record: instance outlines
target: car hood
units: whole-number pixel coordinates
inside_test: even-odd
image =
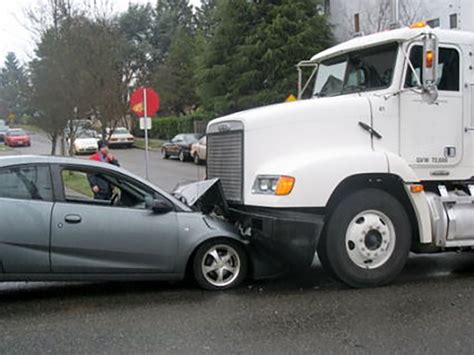
[[[228,215],[228,206],[224,196],[224,194],[220,179],[216,178],[214,179],[207,180],[191,183],[178,185],[173,192],[173,196],[194,210],[203,212],[204,214],[208,214],[212,212],[218,212],[223,215]]]
[[[134,137],[130,134],[114,134],[116,133],[112,134],[111,139],[121,139],[128,138],[132,138]]]

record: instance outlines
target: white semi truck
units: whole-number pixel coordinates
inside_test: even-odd
[[[290,103],[279,104],[241,112],[213,120],[208,124],[208,178],[220,178],[232,217],[255,244],[264,244],[276,255],[295,265],[310,266],[316,251],[324,268],[337,279],[353,287],[378,286],[393,280],[405,265],[409,252],[430,253],[457,250],[472,250],[474,243],[474,33],[434,29],[418,24],[413,27],[393,30],[357,38],[328,49],[301,63],[300,67],[315,66],[309,84],[299,87],[312,90],[309,98]]]

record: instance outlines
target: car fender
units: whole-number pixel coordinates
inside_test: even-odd
[[[178,236],[179,240],[178,247],[178,254],[177,273],[184,273],[188,262],[197,248],[203,243],[214,238],[228,238],[240,243],[244,246],[249,243],[240,236],[237,228],[231,224],[219,219],[210,217],[197,212],[178,213]]]

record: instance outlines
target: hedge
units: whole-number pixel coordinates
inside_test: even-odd
[[[168,140],[180,133],[194,133],[194,121],[203,121],[207,122],[214,118],[211,114],[203,112],[195,112],[195,113],[183,116],[176,116],[156,117],[152,119],[152,128],[149,132],[149,137],[164,140]],[[143,137],[144,131],[140,130],[137,126],[134,131],[135,135],[139,137]]]

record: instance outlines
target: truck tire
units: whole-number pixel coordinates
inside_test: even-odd
[[[381,190],[375,189],[364,189],[350,195],[339,203],[329,217],[326,228],[318,247],[318,254],[324,268],[339,280],[354,288],[379,286],[389,283],[400,273],[404,266],[408,257],[412,239],[410,221],[401,203],[391,195]]]

